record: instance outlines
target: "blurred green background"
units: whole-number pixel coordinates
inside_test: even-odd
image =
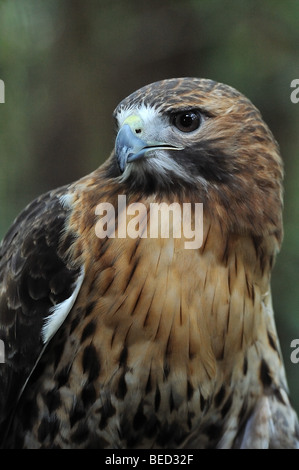
[[[5,103],[0,105],[0,239],[19,211],[38,194],[81,177],[99,166],[108,156],[113,146],[113,126],[111,115],[118,102],[136,89],[150,82],[165,78],[184,76],[193,76],[209,78],[232,85],[249,97],[260,110],[279,143],[285,164],[285,210],[284,215],[285,237],[282,251],[277,260],[272,282],[275,311],[293,402],[299,412],[299,364],[291,364],[291,339],[299,338],[299,291],[298,287],[299,265],[298,243],[299,221],[299,135],[298,128],[299,104],[293,104],[290,99],[292,79],[299,78],[299,2],[294,0],[139,0],[87,1],[73,0],[0,0],[0,77],[5,83]]]

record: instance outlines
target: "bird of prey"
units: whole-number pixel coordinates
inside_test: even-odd
[[[2,448],[186,448],[298,448],[298,421],[290,402],[271,300],[270,279],[272,267],[282,239],[282,188],[283,168],[278,146],[260,113],[246,97],[231,87],[208,79],[180,78],[160,81],[143,87],[122,101],[114,112],[117,129],[115,148],[106,162],[92,173],[76,182],[41,196],[24,209],[11,226],[0,247],[0,338],[5,346],[5,363],[0,365],[0,428]],[[202,204],[202,244],[186,248],[187,235],[174,236],[187,220],[169,215],[169,233],[151,236],[151,225],[162,226],[162,218],[151,220],[151,204],[183,208],[189,203],[191,226],[198,226],[196,206]],[[129,236],[129,225],[135,224],[136,236]],[[141,207],[146,209],[136,224],[136,218]],[[120,196],[126,203],[119,206]]]

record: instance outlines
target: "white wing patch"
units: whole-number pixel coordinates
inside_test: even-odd
[[[81,287],[85,274],[84,267],[82,267],[79,276],[74,284],[74,290],[71,296],[62,302],[50,308],[50,316],[46,317],[45,322],[42,329],[42,338],[44,344],[48,342],[54,335],[58,330],[64,321],[71,310],[75,302]]]
[[[60,201],[60,202],[62,206],[63,207],[67,209],[72,209],[74,200],[74,198],[73,194],[68,194],[68,193],[59,197]]]

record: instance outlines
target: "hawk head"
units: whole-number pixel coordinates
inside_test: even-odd
[[[204,203],[205,211],[217,218],[224,228],[245,233],[249,230],[258,236],[275,231],[277,238],[281,239],[282,180],[283,172],[278,146],[271,132],[262,119],[260,112],[245,96],[231,87],[208,79],[190,78],[180,78],[160,81],[146,86],[130,95],[119,104],[114,112],[117,128],[115,149],[109,162],[109,176],[117,178],[123,190],[128,194],[154,195],[159,198],[177,198],[183,202],[187,200]]]

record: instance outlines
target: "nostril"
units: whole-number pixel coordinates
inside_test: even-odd
[[[138,134],[142,133],[141,132],[141,130],[142,129],[139,128],[135,129],[135,133]]]

